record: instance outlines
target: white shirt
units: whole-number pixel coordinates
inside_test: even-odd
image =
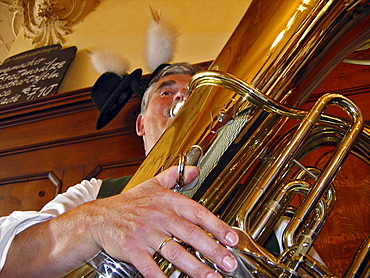
[[[73,209],[85,203],[96,199],[102,183],[102,180],[92,179],[90,181],[84,180],[81,183],[69,188],[65,193],[57,195],[54,199],[45,205],[39,212],[35,211],[15,211],[8,216],[0,218],[0,272],[4,265],[7,254],[11,244],[15,236],[16,235],[32,225],[46,221]]]

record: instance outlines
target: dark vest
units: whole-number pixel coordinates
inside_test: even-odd
[[[125,187],[132,176],[127,176],[123,177],[114,179],[107,179],[103,180],[103,182],[97,197],[98,199],[113,196],[118,194],[121,193],[124,188]]]

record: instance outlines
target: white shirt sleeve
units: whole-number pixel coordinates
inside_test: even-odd
[[[4,265],[9,248],[15,236],[22,231],[35,224],[43,222],[51,219],[75,208],[82,204],[96,199],[102,183],[102,180],[92,179],[89,181],[85,180],[74,186],[69,188],[65,193],[59,194],[51,201],[44,206],[39,212],[33,211],[14,211],[8,216],[0,218],[0,272]]]

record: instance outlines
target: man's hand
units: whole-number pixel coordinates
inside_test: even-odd
[[[133,264],[145,277],[166,277],[153,259],[153,255],[167,238],[174,236],[194,248],[213,261],[222,269],[226,271],[232,271],[236,266],[236,261],[230,252],[222,245],[218,243],[204,231],[212,234],[223,244],[233,246],[238,243],[238,236],[229,226],[215,216],[204,207],[193,200],[171,190],[178,178],[177,167],[172,168],[122,194],[89,202],[50,220],[33,225],[20,233],[15,237],[8,254],[4,267],[0,273],[0,277],[62,277],[86,263],[102,250],[118,260]],[[159,252],[162,256],[192,277],[200,278],[205,277],[221,277],[210,268],[202,263],[188,252],[179,244],[172,240],[167,240]],[[197,167],[187,166],[185,170],[185,183],[191,182],[199,173]]]
[[[222,269],[228,272],[236,269],[236,262],[234,258],[225,247],[218,243],[203,230],[212,233],[222,244],[233,246],[238,243],[238,236],[231,228],[198,203],[178,193],[174,193],[171,189],[176,184],[177,176],[177,167],[172,167],[157,176],[122,194],[109,198],[98,200],[84,205],[84,209],[88,212],[86,219],[91,224],[90,231],[93,241],[102,249],[116,259],[131,263],[146,277],[165,277],[160,269],[153,259],[153,254],[158,251],[160,244],[165,242],[160,251],[162,256],[192,277],[221,277],[212,270],[202,263],[175,241],[166,239],[173,236],[188,244],[213,261]],[[196,167],[187,166],[185,170],[185,183],[189,183],[196,178],[199,172]]]

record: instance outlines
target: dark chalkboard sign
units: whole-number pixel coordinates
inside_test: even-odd
[[[62,49],[61,45],[52,45],[24,52],[8,58],[4,62],[0,67],[0,106],[28,101],[57,93],[61,83],[71,63],[75,57],[77,47],[71,47]]]

